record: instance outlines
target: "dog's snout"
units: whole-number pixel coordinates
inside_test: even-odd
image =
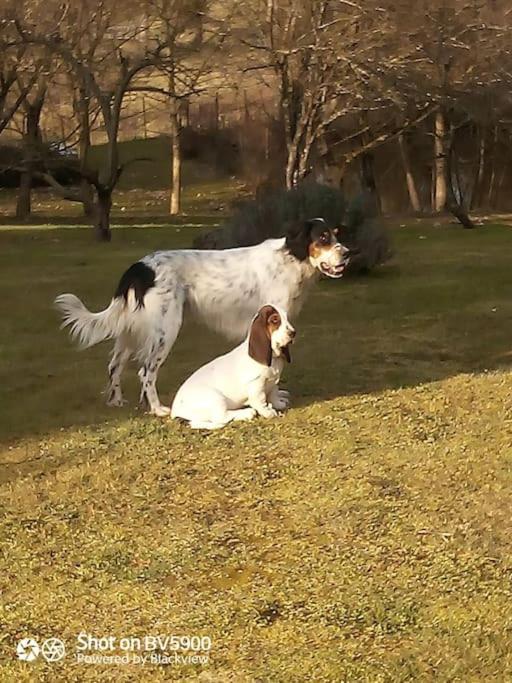
[[[345,257],[349,255],[351,251],[349,248],[340,242],[338,242],[335,246],[336,250],[339,252]]]
[[[292,340],[293,339],[296,337],[296,330],[294,328],[290,328],[288,331],[289,336]]]

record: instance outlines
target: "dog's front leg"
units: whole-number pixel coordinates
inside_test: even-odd
[[[264,384],[260,381],[255,381],[249,386],[248,397],[248,403],[251,408],[255,409],[259,416],[266,418],[272,418],[278,415],[277,411],[273,408],[271,404],[267,402],[267,397],[264,388]]]
[[[290,392],[284,389],[277,387],[278,394],[281,399],[285,401],[289,404],[291,395]]]
[[[289,393],[285,390],[280,390],[278,385],[274,385],[269,395],[269,400],[271,404],[274,409],[280,411],[284,411],[288,409],[289,405]]]

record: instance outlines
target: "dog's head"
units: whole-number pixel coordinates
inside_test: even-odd
[[[273,356],[279,357],[283,355],[287,362],[291,362],[289,347],[295,336],[295,330],[289,321],[285,312],[274,305],[266,304],[258,312],[252,322],[249,333],[248,350],[249,356],[257,362],[267,366],[271,365]]]
[[[349,262],[350,250],[338,240],[338,229],[330,229],[322,218],[314,218],[291,228],[286,235],[286,247],[291,254],[300,261],[308,261],[316,269],[330,278],[340,278]]]

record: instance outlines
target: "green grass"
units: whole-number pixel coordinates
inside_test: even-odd
[[[171,152],[171,146],[169,137],[162,136],[145,139],[137,139],[122,141],[119,145],[119,160],[122,165],[128,163],[121,177],[119,185],[120,189],[125,190],[138,189],[142,187],[146,189],[164,189],[169,187]],[[219,180],[225,183],[227,177],[219,178],[219,167],[209,163],[204,159],[184,159],[182,167],[183,182],[185,187],[192,185],[205,184],[218,184]],[[98,166],[104,158],[106,145],[95,145],[91,149],[90,161],[92,166]]]
[[[171,151],[169,139],[165,137],[128,140],[119,143],[119,159],[122,164],[128,163],[114,194],[112,213],[114,225],[132,225],[135,219],[151,224],[166,224],[168,220]],[[186,217],[191,214],[202,219],[203,223],[209,223],[213,217],[220,220],[227,210],[232,199],[247,194],[245,182],[221,172],[218,165],[206,154],[205,158],[185,159],[182,165],[183,192],[182,197],[182,214]],[[78,224],[90,225],[90,219],[84,218],[82,206],[78,203],[61,201],[53,192],[42,187],[33,191],[30,224],[74,226]],[[20,223],[15,219],[16,191],[0,188],[0,225],[14,225]],[[105,144],[91,147],[90,162],[93,167],[98,167],[105,154]]]
[[[510,284],[511,229],[496,224],[470,232],[454,227],[411,226],[394,230],[395,261],[370,277],[318,284],[297,323],[299,337],[284,379],[293,396],[293,409],[282,419],[234,425],[215,433],[192,432],[182,425],[145,416],[136,410],[137,386],[133,370],[125,389],[132,406],[119,411],[106,408],[99,394],[105,383],[106,347],[77,353],[59,328],[50,302],[57,292],[74,291],[94,310],[105,305],[124,266],[151,249],[189,245],[198,229],[181,225],[116,229],[112,245],[95,245],[88,230],[0,230],[2,431],[0,505],[0,531],[5,553],[0,565],[3,680],[24,681],[177,680],[295,682],[503,681],[512,679],[511,561],[512,379],[509,373],[512,331]],[[209,665],[125,667],[72,664],[76,635],[84,630],[94,635],[209,634],[214,644]],[[181,381],[203,362],[228,347],[223,340],[189,324],[160,375],[160,394],[169,401]],[[70,652],[61,664],[19,663],[12,653],[17,638],[61,636]]]
[[[66,203],[45,189],[33,190],[32,215],[28,224],[15,219],[16,195],[12,190],[0,189],[0,226],[8,227],[23,226],[32,227],[36,225],[47,227],[74,227],[78,225],[90,227],[91,221],[84,216],[81,205],[77,203]],[[227,181],[203,182],[184,187],[181,216],[172,220],[176,224],[186,224],[192,221],[194,225],[202,225],[225,220],[233,196],[243,196],[247,194],[247,189],[241,181],[231,180]],[[112,227],[131,226],[135,225],[144,226],[148,225],[165,226],[169,224],[169,190],[156,190],[118,189],[114,195],[112,213]]]

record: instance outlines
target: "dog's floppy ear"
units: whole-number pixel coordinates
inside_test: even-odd
[[[248,351],[250,357],[257,362],[270,367],[272,362],[272,351],[271,342],[267,326],[268,316],[268,312],[262,309],[255,318],[252,323],[249,336]]]
[[[290,254],[291,254],[300,261],[303,261],[307,259],[309,255],[309,246],[311,239],[311,231],[314,225],[314,221],[312,219],[307,221],[303,221],[291,226],[287,231],[285,244]]]
[[[339,222],[335,228],[334,227],[333,232],[336,236],[337,238],[341,243],[342,237],[346,236],[348,232],[348,228],[346,224],[342,222]]]

